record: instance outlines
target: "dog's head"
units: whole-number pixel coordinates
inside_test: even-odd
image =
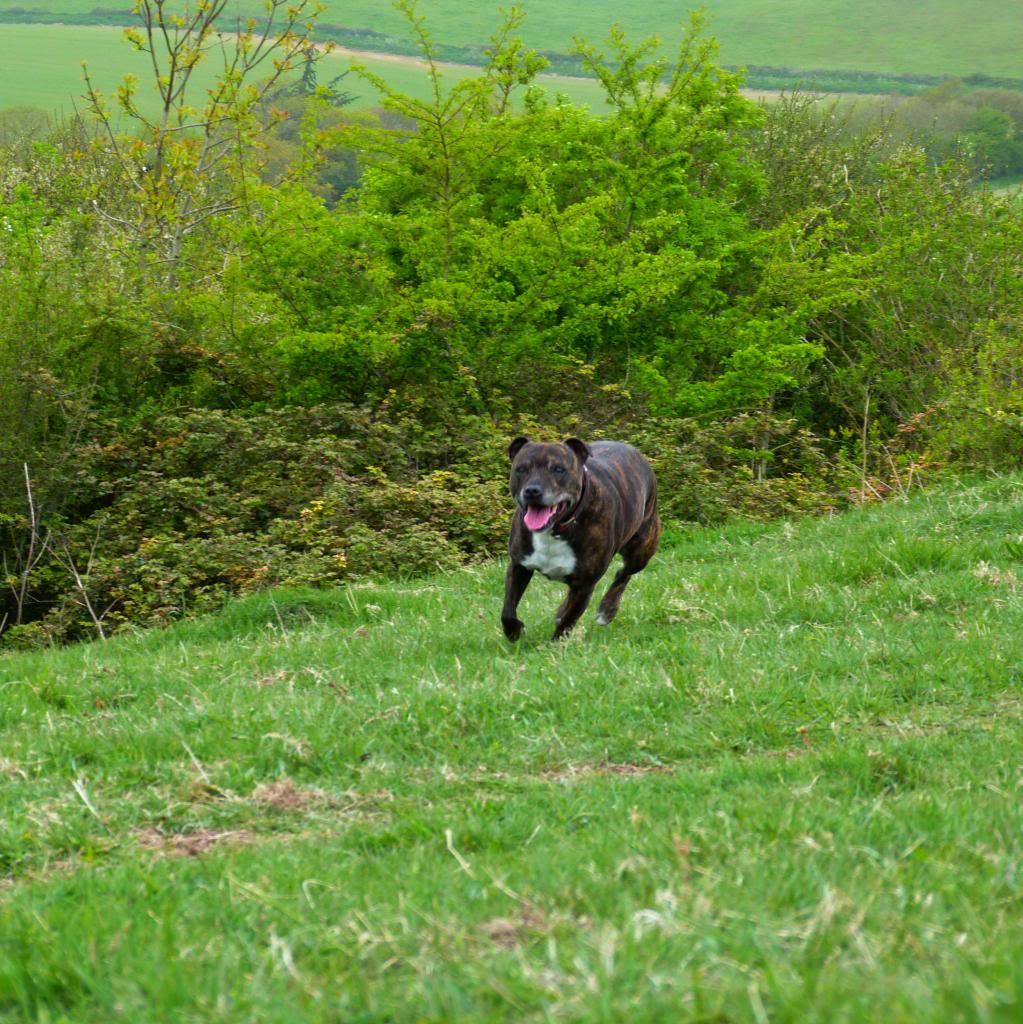
[[[518,437],[508,446],[508,454],[512,461],[510,484],[512,495],[522,510],[525,524],[531,531],[541,531],[550,528],[561,515],[575,506],[582,494],[585,476],[585,464],[590,454],[588,446],[579,439],[571,438],[562,443],[546,443],[532,442],[524,437]]]

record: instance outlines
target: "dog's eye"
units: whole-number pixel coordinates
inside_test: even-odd
[[[563,466],[558,465],[553,468],[554,474],[560,476],[564,475],[566,471]]]
[[[515,472],[520,475],[526,472],[527,467],[523,465],[519,465],[521,466],[516,467]]]

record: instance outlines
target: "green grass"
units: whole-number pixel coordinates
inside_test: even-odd
[[[88,61],[89,72],[100,90],[111,96],[126,74],[134,73],[144,82],[149,58],[135,52],[123,38],[121,30],[115,28],[27,25],[1,25],[0,30],[0,109],[18,106],[33,106],[67,115],[87,108],[81,62]],[[211,81],[207,75],[196,84],[203,86]]]
[[[914,3],[897,3],[887,0],[706,0],[713,34],[721,40],[723,61],[734,64],[965,76],[976,72],[1020,78],[1019,52],[1023,51],[1023,24],[1017,0],[980,0],[965,5],[961,0],[918,0]],[[689,5],[672,0],[651,0],[627,5],[613,0],[526,0],[522,5],[530,14],[523,34],[533,46],[565,52],[577,34],[601,41],[612,23],[618,21],[634,36],[656,33],[673,39]],[[485,43],[493,31],[504,0],[420,0],[437,41],[457,45]],[[386,0],[329,0],[320,21],[407,37],[403,21]],[[97,4],[97,0],[18,0],[13,6],[29,11],[84,16],[100,7],[129,9],[129,2]],[[258,8],[257,0],[242,0],[244,11]]]
[[[523,603],[528,639],[512,648],[499,636],[500,564],[419,582],[357,585],[333,592],[266,594],[165,632],[0,660],[0,1019],[12,1021],[687,1022],[1019,1021],[1023,1007],[1023,480],[1016,476],[818,521],[675,532],[651,567],[629,587],[619,619],[554,646],[546,640],[562,587],[537,579]]]
[[[97,86],[108,95],[112,95],[127,73],[136,73],[140,82],[139,102],[143,109],[154,110],[156,100],[143,91],[147,84],[148,58],[133,51],[117,28],[31,25],[0,25],[0,109],[18,106],[32,106],[65,114],[85,109],[81,61],[86,60]],[[396,88],[424,99],[428,94],[428,80],[421,69],[387,60],[370,58],[361,61]],[[595,106],[603,101],[597,83],[544,75],[540,83],[552,93],[562,93],[577,102]],[[345,83],[349,91],[358,95],[357,107],[378,104],[380,96],[367,84],[352,77]],[[352,60],[338,53],[328,56],[320,76],[325,80],[349,68]],[[449,66],[445,71],[445,81],[453,82],[478,70]],[[196,94],[213,80],[206,65],[200,71]]]

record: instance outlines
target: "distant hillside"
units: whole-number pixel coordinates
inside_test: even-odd
[[[85,106],[81,61],[86,61],[97,87],[110,96],[128,72],[136,74],[144,84],[138,99],[143,109],[150,110],[156,102],[155,91],[149,84],[147,58],[132,51],[119,29],[107,26],[29,25],[3,25],[0,20],[0,110],[26,106],[67,114]],[[425,98],[429,90],[428,78],[417,62],[383,55],[379,58],[363,56],[360,61],[403,92]],[[603,94],[596,82],[541,75],[540,84],[551,91],[568,96],[572,101],[595,107],[603,103]],[[372,106],[380,100],[374,88],[351,77],[348,81],[357,107]],[[322,73],[326,79],[345,72],[351,65],[351,56],[338,50],[329,57]],[[448,82],[473,73],[472,69],[450,68],[445,71]],[[211,69],[203,66],[199,73],[199,82],[210,83]]]
[[[968,5],[955,0],[919,0],[911,5],[879,0],[705,0],[713,34],[721,41],[721,59],[728,64],[808,71],[816,69],[855,71],[891,75],[1023,77],[1019,56],[1023,49],[1023,21],[1018,0],[978,0]],[[675,36],[689,9],[700,5],[678,0],[646,0],[621,3],[616,0],[526,0],[521,4],[529,13],[523,36],[534,47],[565,54],[578,34],[599,41],[612,23],[619,22],[631,35]],[[469,5],[460,0],[422,0],[420,7],[438,41],[453,47],[484,46],[506,4],[503,0],[481,0]],[[393,49],[409,42],[404,19],[386,0],[327,0],[320,23],[358,33],[371,48]],[[126,0],[19,0],[1,5],[0,19],[7,21],[30,16],[69,21],[108,19],[131,6]],[[240,11],[259,10],[258,0],[237,0]]]

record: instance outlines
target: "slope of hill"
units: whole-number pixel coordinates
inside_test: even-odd
[[[560,587],[538,580],[526,596],[527,641],[508,647],[497,626],[501,566],[397,585],[368,583],[329,593],[265,593],[207,621],[91,646],[0,659],[0,1017],[6,1020],[433,1021],[876,1021],[879,1005],[888,1021],[1017,1020],[1022,1012],[1020,866],[1023,861],[1023,478],[1015,476],[822,520],[678,533],[627,594],[620,618],[607,630],[592,625],[560,646],[545,642]]]
[[[150,85],[148,58],[131,50],[118,27],[94,26],[0,24],[0,110],[17,106],[31,106],[66,114],[85,108],[81,61],[86,61],[96,86],[110,97],[128,72],[136,74],[140,82],[139,102],[144,111],[156,106],[155,88]],[[357,59],[386,80],[393,87],[424,99],[429,93],[429,80],[414,60],[397,60],[360,53]],[[603,102],[602,94],[596,82],[551,75],[540,76],[539,83],[553,93],[565,94],[574,101],[592,106]],[[338,50],[327,57],[321,73],[325,80],[349,70],[353,55]],[[370,106],[380,101],[372,87],[351,77],[349,89],[356,97],[355,106]],[[453,82],[467,75],[478,73],[477,69],[450,66],[445,69],[446,80]],[[205,83],[212,81],[212,64],[200,67],[196,96]]]
[[[725,63],[809,69],[839,69],[874,72],[966,76],[976,73],[1020,78],[1019,54],[1023,49],[1023,23],[1016,0],[980,0],[966,5],[958,0],[920,0],[911,4],[872,0],[708,0],[703,4],[663,0],[623,3],[612,0],[526,0],[521,6],[529,12],[523,35],[533,47],[565,53],[579,34],[599,42],[612,23],[619,22],[634,37],[655,33],[673,39],[689,8],[705,7],[711,19],[711,32],[720,40]],[[501,9],[509,6],[500,0],[483,0],[469,5],[458,0],[421,0],[419,6],[438,42],[459,46],[484,44],[494,29]],[[328,0],[320,22],[408,40],[405,21],[386,0]],[[68,20],[106,15],[131,8],[127,2],[98,4],[96,0],[18,0],[8,18],[22,11]],[[259,10],[257,0],[238,0],[240,10]]]

